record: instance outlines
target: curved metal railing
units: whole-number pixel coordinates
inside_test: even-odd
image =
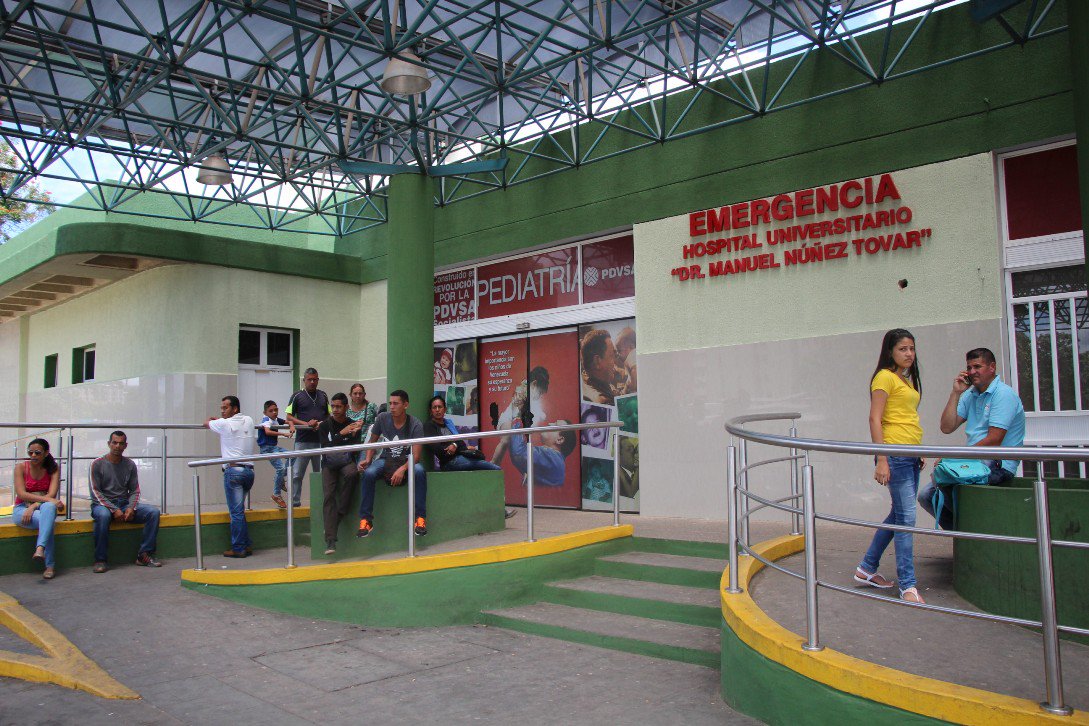
[[[189,468],[287,458],[288,466],[285,482],[288,490],[285,499],[288,503],[286,520],[287,536],[287,568],[295,568],[294,549],[294,508],[291,487],[295,459],[306,458],[332,453],[349,453],[408,446],[407,488],[408,510],[408,556],[416,557],[414,528],[415,516],[415,501],[414,446],[445,442],[532,435],[543,433],[581,430],[599,428],[620,428],[622,421],[605,422],[556,425],[456,434],[312,449],[297,450],[287,453],[256,454],[240,457],[214,458],[195,460],[188,463]],[[527,446],[526,470],[527,508],[527,541],[534,542],[534,445]],[[196,570],[204,570],[201,536],[201,511],[199,475],[194,472],[193,481]],[[613,526],[619,526],[619,454],[613,459]]]
[[[1089,451],[1082,449],[1043,447],[914,446],[798,438],[796,424],[801,414],[789,412],[743,416],[732,419],[724,426],[732,436],[727,452],[729,527],[729,582],[727,592],[738,593],[738,557],[751,556],[769,567],[805,582],[806,636],[803,650],[820,651],[818,592],[820,588],[913,608],[1042,629],[1047,700],[1040,705],[1045,711],[1063,716],[1073,713],[1064,701],[1058,632],[1089,636],[1089,629],[1059,624],[1057,620],[1052,555],[1054,547],[1089,549],[1089,543],[1052,539],[1043,461],[1089,461]],[[1023,537],[952,531],[888,524],[817,512],[814,495],[813,467],[808,459],[811,451],[865,455],[1019,460],[1039,462],[1034,488],[1036,537]],[[896,600],[818,579],[816,520],[869,528],[953,538],[1036,545],[1039,560],[1042,616],[1040,621],[969,611],[956,608]],[[754,552],[749,535],[749,519],[754,512],[768,507],[790,514],[792,534],[805,534],[804,571],[799,573]],[[790,495],[773,499],[751,492],[747,475],[755,468],[785,462],[790,464]],[[788,449],[789,455],[749,462],[749,442]],[[745,427],[751,423],[790,421],[789,436],[753,431]],[[799,492],[799,463],[801,471]]]

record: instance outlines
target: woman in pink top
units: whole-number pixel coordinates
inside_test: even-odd
[[[58,465],[49,452],[49,444],[45,439],[37,438],[28,444],[28,460],[15,467],[14,486],[16,497],[12,516],[15,524],[24,528],[37,529],[39,533],[33,559],[45,562],[44,579],[53,579],[55,572],[53,527],[57,514],[64,512],[64,505],[58,498],[60,473]]]

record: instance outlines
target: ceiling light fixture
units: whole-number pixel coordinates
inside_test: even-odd
[[[408,96],[423,93],[430,88],[431,82],[420,58],[410,51],[403,51],[399,57],[391,57],[388,62],[383,74],[380,84],[383,90],[394,95]]]
[[[233,184],[233,179],[230,166],[225,158],[220,154],[216,153],[208,156],[200,162],[196,179],[198,183],[211,186],[221,186]]]

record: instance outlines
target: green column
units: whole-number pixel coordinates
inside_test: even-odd
[[[433,179],[420,174],[399,174],[391,178],[387,205],[389,240],[388,256],[387,323],[387,391],[404,389],[410,396],[410,413],[422,419],[427,416],[426,405],[433,392],[433,335],[434,217]]]
[[[1083,233],[1083,240],[1086,250],[1086,261],[1089,266],[1089,4],[1083,0],[1073,0],[1067,4],[1069,29],[1068,34],[1070,51],[1075,128],[1077,140],[1077,150]]]

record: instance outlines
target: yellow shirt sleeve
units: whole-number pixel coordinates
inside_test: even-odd
[[[882,369],[876,374],[871,382],[870,388],[871,392],[881,390],[885,392],[891,396],[897,385],[897,381],[894,374],[886,369]]]

